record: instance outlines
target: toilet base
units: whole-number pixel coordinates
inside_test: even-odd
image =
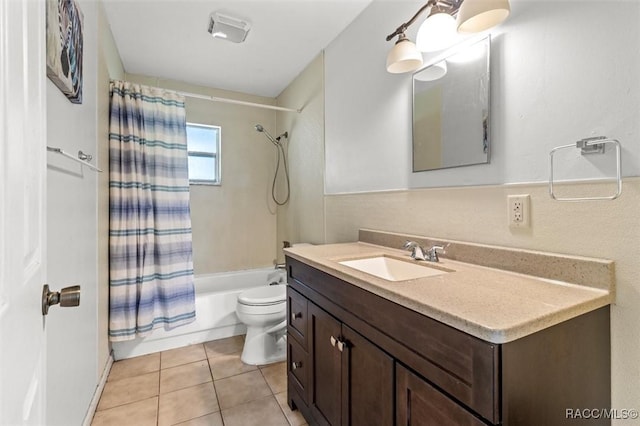
[[[273,333],[267,333],[265,328],[248,326],[243,349],[241,357],[241,361],[246,364],[253,365],[264,365],[279,362],[286,360],[287,353],[286,334],[286,329],[282,331]]]

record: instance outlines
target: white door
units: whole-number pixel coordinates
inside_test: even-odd
[[[45,72],[45,9],[43,0],[0,0],[0,425],[39,425],[45,423],[45,367],[46,363],[45,320],[41,312],[41,294],[46,275],[45,212],[46,133]]]

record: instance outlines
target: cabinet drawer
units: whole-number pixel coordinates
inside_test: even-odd
[[[290,286],[287,289],[287,300],[288,324],[287,331],[293,338],[297,340],[304,349],[308,350],[306,338],[307,332],[307,318],[308,314],[307,309],[307,299],[294,290]]]
[[[306,351],[298,344],[296,340],[291,338],[292,337],[289,333],[288,338],[287,369],[289,382],[298,393],[305,403],[308,403],[307,392],[307,387],[309,370],[308,355]]]
[[[482,426],[486,424],[439,391],[424,380],[401,365],[396,364],[396,425],[417,426]]]

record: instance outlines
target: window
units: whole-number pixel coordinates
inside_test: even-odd
[[[190,184],[199,184],[220,185],[220,151],[221,129],[219,126],[215,126],[187,123],[188,166],[189,180]]]

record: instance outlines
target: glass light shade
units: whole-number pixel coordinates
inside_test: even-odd
[[[414,71],[423,65],[422,53],[417,49],[415,44],[406,38],[396,43],[387,56],[387,71],[391,73],[404,73]]]
[[[510,12],[509,0],[464,0],[458,13],[457,23],[458,25],[458,32],[465,33],[470,33],[483,31],[493,27],[499,24],[507,18]]]
[[[424,69],[418,72],[414,76],[414,78],[419,81],[434,81],[439,79],[446,75],[447,71],[447,65],[445,59]]]
[[[429,16],[420,26],[417,34],[416,45],[419,51],[426,52],[432,52],[442,50],[451,46],[454,44],[457,36],[456,27],[456,20],[449,13],[443,12],[438,12]]]

